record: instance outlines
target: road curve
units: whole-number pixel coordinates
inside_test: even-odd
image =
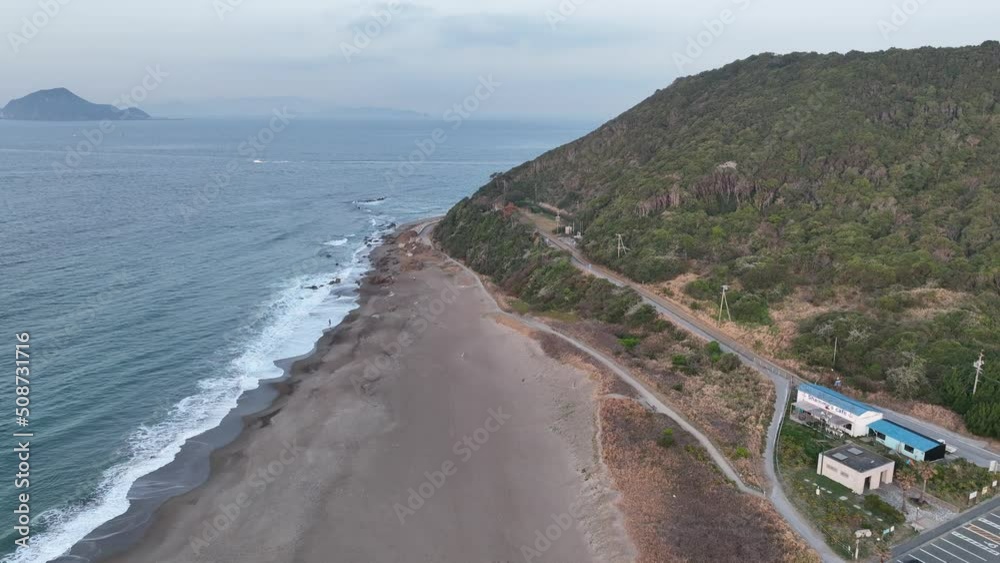
[[[506,317],[537,331],[552,335],[565,341],[593,358],[614,373],[637,392],[645,403],[659,413],[667,415],[687,432],[695,437],[709,453],[715,463],[723,472],[743,492],[764,498],[764,494],[757,490],[746,485],[727,459],[711,440],[681,415],[662,402],[656,394],[631,375],[627,369],[597,350],[578,340],[561,332],[534,318],[517,315],[504,311],[493,296],[485,286],[480,276],[464,264],[443,253],[449,261],[455,264],[472,277],[485,294],[489,296],[494,313]],[[433,222],[418,224],[415,229],[425,243],[431,243],[424,233]]]
[[[676,304],[641,285],[605,268],[589,263],[576,247],[541,228],[535,229],[551,245],[570,254],[574,265],[581,270],[622,287],[628,286],[637,292],[644,300],[678,325],[706,341],[718,341],[724,349],[737,355],[746,364],[771,379],[779,391],[790,384],[805,381],[795,373],[786,369],[743,345],[717,328],[692,315]],[[990,467],[990,462],[1000,460],[1000,456],[985,447],[986,443],[951,431],[938,426],[883,407],[878,407],[886,419],[911,428],[934,439],[944,440],[956,448],[959,455],[983,467]]]
[[[483,283],[479,275],[464,264],[444,254],[448,259],[470,275],[490,298],[496,313],[512,319],[536,330],[558,337],[592,357],[610,370],[639,393],[640,397],[657,412],[667,415],[698,440],[710,455],[714,462],[723,472],[742,492],[760,497],[766,497],[761,492],[746,485],[730,464],[728,460],[710,439],[678,413],[662,402],[656,394],[635,378],[623,367],[600,352],[536,319],[519,316],[503,311]],[[786,497],[780,486],[770,486],[766,496],[786,522],[820,555],[824,562],[839,563],[844,561],[831,550],[821,536],[806,519],[802,518]],[[790,387],[786,379],[769,375],[776,384],[775,412],[768,433],[768,438],[765,450],[765,472],[772,483],[778,483],[775,473],[774,458],[774,446],[779,432],[788,398]],[[667,310],[640,293],[646,301],[678,325],[709,341],[713,339],[700,331],[695,326],[675,317]],[[429,237],[430,229],[441,219],[432,219],[416,225],[412,228],[426,245],[436,247]],[[575,264],[589,273],[596,273],[587,267],[571,252]],[[605,276],[608,281],[620,286],[627,285]],[[744,357],[740,356],[744,363],[749,363]]]

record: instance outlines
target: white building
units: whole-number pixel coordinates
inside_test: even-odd
[[[818,385],[804,383],[798,386],[796,402],[794,406],[798,412],[807,414],[826,423],[830,429],[844,433],[854,437],[867,436],[870,424],[883,418],[883,414],[867,404],[862,403],[837,392]]]
[[[894,475],[894,462],[867,450],[851,444],[847,444],[820,454],[817,467],[817,474],[827,477],[849,488],[857,494],[861,495],[870,490],[877,489],[883,484],[891,483]]]

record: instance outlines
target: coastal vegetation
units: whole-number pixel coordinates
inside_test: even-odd
[[[636,401],[606,394],[600,401],[601,432],[600,437],[604,461],[621,495],[619,504],[626,515],[626,527],[640,554],[639,561],[769,561],[789,563],[817,563],[820,559],[779,516],[767,500],[741,493],[715,466],[706,450],[689,434],[664,415],[651,413]],[[667,429],[671,438],[664,444]]]
[[[766,431],[773,412],[774,390],[769,381],[741,363],[735,355],[724,353],[717,342],[703,344],[663,319],[632,290],[583,273],[571,264],[569,256],[546,245],[519,217],[516,211],[492,206],[486,199],[467,199],[455,206],[433,231],[443,249],[479,273],[489,276],[507,296],[512,309],[520,313],[533,313],[564,321],[566,313],[574,315],[573,322],[563,322],[560,329],[610,356],[614,356],[692,422],[696,422],[726,454],[745,483],[764,488],[763,459]]]
[[[976,47],[885,51],[877,53],[757,55],[716,70],[681,79],[586,136],[494,178],[449,218],[472,220],[471,209],[525,207],[570,217],[582,237],[578,245],[589,259],[644,283],[663,284],[684,274],[683,290],[701,310],[716,306],[723,285],[732,286],[728,297],[733,320],[748,327],[772,327],[778,313],[800,302],[818,310],[798,323],[782,353],[818,370],[830,370],[860,392],[886,391],[899,399],[941,404],[962,415],[971,432],[1000,438],[1000,184],[994,160],[1000,149],[1000,43],[992,41]],[[524,235],[496,228],[500,215],[480,214],[485,224],[462,230],[476,237],[461,256],[496,274],[533,306],[583,310],[602,319],[623,320],[635,302],[634,297],[576,276],[568,259],[549,256]],[[983,351],[987,368],[973,396],[973,363]],[[619,252],[618,234],[630,251]]]
[[[506,292],[517,297],[530,310],[540,312],[571,312],[583,318],[618,324],[634,329],[663,330],[665,323],[659,319],[651,306],[642,304],[639,295],[630,289],[619,288],[607,281],[583,274],[572,265],[569,255],[549,248],[534,235],[531,229],[517,221],[515,216],[494,210],[480,202],[464,200],[451,210],[435,229],[435,238],[451,256],[462,260],[476,272],[489,276]],[[629,343],[636,336],[623,336],[624,343]]]
[[[974,503],[983,502],[997,494],[997,488],[992,486],[996,476],[987,469],[959,457],[946,463],[933,463],[934,473],[928,475],[926,486],[926,492],[959,508],[965,508]],[[897,472],[904,473],[911,473],[919,485],[919,489],[923,491],[924,483],[923,478],[915,468],[905,463],[897,462]],[[976,499],[970,499],[971,493],[976,493]]]

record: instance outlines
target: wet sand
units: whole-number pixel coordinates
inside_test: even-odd
[[[492,318],[489,298],[470,277],[407,234],[375,251],[375,271],[363,286],[360,309],[319,341],[316,354],[293,365],[291,378],[280,386],[281,395],[269,409],[246,420],[247,428],[236,441],[212,454],[212,474],[204,485],[163,505],[139,544],[108,562],[354,562],[631,561],[635,552],[625,535],[608,474],[600,460],[594,397],[596,386],[583,371],[549,358],[535,340]]]

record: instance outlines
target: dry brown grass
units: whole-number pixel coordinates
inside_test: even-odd
[[[772,382],[745,366],[728,374],[710,366],[699,366],[690,374],[672,366],[672,357],[677,354],[693,357],[695,353],[691,346],[700,347],[702,343],[692,338],[679,343],[666,334],[647,336],[634,355],[626,353],[615,336],[613,327],[595,322],[559,324],[559,329],[614,357],[674,409],[699,428],[723,451],[746,484],[764,490],[767,481],[762,467],[767,428],[772,417],[775,392]],[[744,448],[743,456],[737,453],[739,448]]]
[[[717,470],[696,440],[674,425],[668,417],[651,413],[629,399],[604,398],[600,404],[602,447],[606,463],[617,488],[622,495],[621,505],[629,533],[639,551],[638,563],[768,561],[796,563],[819,562],[818,557],[797,537],[766,500],[739,493]],[[655,442],[664,428],[673,428],[676,444],[664,449]]]
[[[958,308],[971,297],[967,294],[940,288],[919,288],[904,292],[921,301],[921,306],[908,309],[902,313],[905,318],[913,320],[926,320]]]
[[[574,367],[588,374],[597,384],[597,396],[611,395],[629,397],[635,397],[636,393],[634,389],[600,364],[589,355],[582,353],[574,346],[562,339],[550,334],[536,332],[534,336],[539,342],[543,350],[548,356]]]

